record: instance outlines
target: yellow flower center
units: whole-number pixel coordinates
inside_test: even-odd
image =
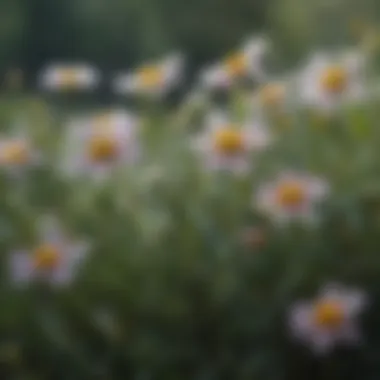
[[[98,135],[91,138],[89,142],[89,155],[91,160],[95,162],[99,162],[110,161],[114,160],[118,154],[118,148],[117,141],[113,138],[109,136],[105,136]]]
[[[344,91],[347,85],[347,74],[343,67],[336,66],[332,66],[324,71],[321,78],[321,82],[322,88],[326,91],[330,93],[340,93]]]
[[[241,152],[244,148],[244,139],[242,133],[238,130],[233,127],[227,127],[216,132],[215,137],[215,144],[216,150],[224,154],[233,155]]]
[[[60,253],[58,249],[54,245],[48,244],[43,244],[37,248],[34,252],[34,264],[37,269],[47,270],[51,270],[56,268],[59,264],[60,260]]]
[[[320,302],[315,305],[313,315],[315,323],[319,326],[327,328],[336,328],[340,326],[343,322],[345,316],[344,309],[341,303],[337,301],[326,300]]]
[[[277,195],[278,203],[283,206],[288,207],[296,207],[302,204],[306,196],[304,188],[300,184],[296,182],[287,182],[282,184],[281,184],[277,190]]]
[[[1,153],[1,157],[4,163],[8,164],[19,165],[23,165],[28,163],[30,159],[30,153],[26,143],[22,142],[10,142],[5,145],[2,149]]]
[[[73,69],[62,69],[59,74],[59,79],[58,79],[60,87],[61,86],[67,88],[75,87],[78,81],[78,74],[77,70]]]
[[[152,66],[145,66],[139,70],[138,75],[139,79],[141,83],[144,88],[152,88],[160,86],[163,82],[163,73],[161,68],[160,67]]]
[[[228,73],[230,75],[233,77],[237,77],[242,76],[246,74],[248,70],[248,61],[246,56],[242,53],[238,53],[228,57],[225,61],[225,66]]]
[[[263,87],[260,91],[260,98],[263,105],[266,106],[272,107],[277,106],[284,100],[285,94],[285,88],[282,84],[274,83],[272,84],[268,84]]]

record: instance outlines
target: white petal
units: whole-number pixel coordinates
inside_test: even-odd
[[[178,84],[182,77],[184,68],[184,59],[182,55],[176,54],[166,59],[163,63],[164,76],[165,78],[164,83],[165,81],[164,87],[167,87],[169,89]]]
[[[265,73],[263,67],[263,59],[268,50],[269,44],[267,40],[263,38],[253,38],[245,44],[243,48],[243,52],[246,56],[249,61],[250,67],[250,73],[258,79],[263,80],[265,77]]]
[[[86,257],[88,253],[90,246],[88,242],[77,242],[79,243],[74,243],[68,247],[62,258],[63,261],[60,264],[51,274],[50,279],[51,283],[58,286],[63,286],[67,285],[73,281],[73,279],[77,272],[78,268],[83,261]]]
[[[89,164],[86,168],[84,175],[91,177],[95,182],[100,183],[101,183],[107,180],[112,172],[114,165],[112,164]]]
[[[245,155],[241,155],[243,156],[239,156],[232,158],[230,158],[226,157],[222,163],[222,166],[227,170],[237,175],[243,175],[248,173],[251,168],[252,170],[252,166],[250,163],[249,158]]]
[[[312,200],[316,200],[320,199],[324,197],[328,194],[329,190],[329,186],[327,182],[321,179],[315,177],[313,178],[306,179],[306,183],[308,188],[308,193],[309,193]]]
[[[73,280],[75,274],[74,271],[74,266],[66,264],[67,265],[60,265],[57,269],[53,271],[49,277],[49,281],[50,281],[52,285],[61,286],[66,286],[70,284]]]
[[[217,89],[228,89],[232,84],[231,79],[228,74],[223,67],[219,66],[215,66],[208,69],[202,72],[200,78],[202,87],[206,89],[212,90]]]
[[[125,145],[121,147],[121,152],[119,162],[116,164],[125,165],[132,165],[138,162],[138,161],[141,156],[141,151],[139,146],[136,142],[132,144],[123,144]]]
[[[100,75],[98,71],[94,69],[87,67],[82,67],[79,76],[79,81],[84,87],[89,88],[93,88],[98,84]]]
[[[289,326],[291,332],[295,338],[303,341],[308,340],[314,329],[311,316],[312,310],[312,304],[308,302],[300,302],[294,305],[293,305],[290,311],[289,318]]]
[[[33,263],[31,258],[29,252],[25,251],[17,251],[10,254],[10,274],[12,282],[21,285],[29,283],[34,277],[34,272]]]
[[[248,160],[245,156],[232,157],[224,155],[214,152],[208,152],[205,156],[204,163],[207,169],[213,171],[227,171],[236,174],[243,174],[247,172],[250,168]]]
[[[329,64],[328,56],[322,53],[315,53],[310,59],[308,64],[300,75],[299,80],[299,90],[301,98],[301,101],[309,105],[326,110],[330,110],[335,100],[327,94],[321,87],[320,80],[322,73]]]
[[[324,355],[328,354],[331,350],[333,350],[337,342],[337,336],[333,333],[326,331],[320,330],[312,335],[310,338],[311,347],[316,354],[320,355]]]
[[[257,37],[251,39],[247,41],[243,47],[243,51],[244,53],[249,59],[257,62],[268,50],[269,46],[269,44],[268,40],[263,37]]]
[[[320,295],[321,299],[328,299],[335,300],[342,303],[346,314],[349,319],[357,316],[361,312],[368,306],[368,297],[363,291],[356,289],[350,289],[343,286],[335,283],[331,283],[322,288]]]
[[[204,164],[207,169],[213,171],[218,171],[223,169],[225,165],[223,165],[224,163],[220,156],[221,155],[216,154],[213,152],[206,152],[204,159]]]

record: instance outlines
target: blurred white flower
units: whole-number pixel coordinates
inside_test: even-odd
[[[257,89],[254,94],[254,102],[261,107],[269,109],[282,109],[286,104],[288,92],[288,82],[281,80],[274,80],[264,84]]]
[[[123,111],[112,111],[81,120],[72,122],[68,127],[66,139],[63,143],[64,150],[62,164],[64,173],[71,175],[87,175],[101,179],[108,175],[111,169],[126,164],[134,164],[139,154],[139,146],[137,136],[137,120],[131,115]]]
[[[89,249],[88,243],[81,241],[73,241],[64,233],[60,224],[56,218],[51,216],[42,217],[38,222],[38,242],[33,249],[14,251],[10,253],[10,276],[12,281],[17,285],[25,285],[36,279],[44,281],[52,285],[61,286],[67,285],[72,281],[78,270],[78,266],[84,260]]]
[[[239,51],[228,56],[221,62],[213,65],[207,68],[200,73],[200,81],[203,88],[210,90],[226,89],[233,85],[238,80],[244,78],[252,78],[259,81],[263,80],[265,76],[263,66],[263,59],[268,49],[268,41],[262,37],[256,37],[248,40]]]
[[[272,141],[269,131],[259,122],[254,120],[248,120],[242,125],[236,124],[223,115],[216,113],[211,113],[208,118],[206,129],[195,141],[195,148],[202,154],[206,168],[212,170],[225,170],[237,173],[245,173],[251,168],[251,153],[261,151],[267,148]]]
[[[347,51],[343,53],[335,55],[330,55],[326,53],[316,53],[310,57],[309,61],[299,78],[299,95],[303,104],[326,111],[334,110],[338,106],[346,102],[356,102],[360,101],[366,97],[365,72],[366,59],[360,52],[352,51]]]
[[[357,319],[369,302],[365,293],[355,289],[349,289],[337,284],[330,284],[322,289],[320,293],[314,301],[306,301],[300,302],[292,306],[289,317],[289,325],[291,332],[295,339],[307,345],[317,354],[327,354],[333,350],[339,344],[354,345],[360,344],[362,337],[358,325]]]
[[[306,222],[313,222],[315,219],[315,207],[318,202],[327,196],[329,189],[328,184],[323,179],[304,174],[288,171],[282,173],[274,182],[262,185],[254,196],[254,205],[262,212],[271,218],[280,223],[295,219],[299,219]]]
[[[120,75],[115,78],[113,86],[115,92],[119,94],[135,94],[147,96],[160,97],[165,95],[179,85],[184,73],[184,57],[180,54],[172,54],[157,62],[149,63],[140,67],[129,73]]]
[[[54,64],[44,69],[40,76],[40,86],[44,89],[51,91],[93,90],[98,84],[100,80],[100,74],[98,70],[91,66],[86,64]]]
[[[25,169],[32,167],[41,163],[42,155],[35,147],[31,139],[22,129],[15,127],[11,134],[0,136],[0,168],[5,169],[9,174],[18,175],[24,172]]]

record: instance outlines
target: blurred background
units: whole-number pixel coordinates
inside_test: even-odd
[[[172,0],[0,0],[0,69],[3,75],[11,69],[21,69],[31,85],[37,71],[46,64],[56,60],[85,60],[100,67],[106,75],[120,69],[127,69],[146,59],[151,59],[173,50],[182,50],[188,56],[190,73],[205,63],[218,58],[238,45],[244,37],[257,32],[264,32],[272,37],[283,66],[292,64],[305,50],[320,44],[340,44],[362,38],[364,33],[372,33],[380,8],[380,3],[376,0],[195,0],[188,1]]]
[[[170,171],[182,146],[170,128],[158,138],[164,128],[156,128],[155,120],[147,124],[148,164],[160,156],[165,164],[169,162],[168,179],[159,184],[152,197],[147,183],[154,183],[157,171],[153,165],[152,180],[135,181],[123,177],[117,184],[117,196],[107,187],[104,192],[94,190],[84,182],[76,187],[55,177],[54,170],[38,170],[18,187],[0,175],[1,222],[9,220],[17,227],[9,242],[0,241],[4,252],[21,236],[29,234],[35,210],[55,208],[71,222],[99,239],[94,266],[71,294],[49,299],[37,289],[33,298],[26,293],[18,298],[8,289],[5,277],[0,293],[6,302],[0,317],[0,329],[11,343],[0,340],[0,380],[65,379],[101,379],[174,380],[190,378],[177,375],[193,371],[199,380],[232,379],[379,379],[379,334],[369,334],[372,346],[354,360],[338,357],[338,365],[316,363],[301,351],[290,351],[283,330],[283,312],[295,292],[336,272],[371,283],[376,298],[379,290],[378,257],[378,207],[373,207],[375,215],[365,223],[364,212],[350,199],[356,180],[378,173],[378,129],[370,127],[378,122],[378,106],[372,116],[363,118],[361,113],[350,114],[350,125],[359,126],[341,143],[334,145],[344,134],[340,129],[324,128],[337,151],[332,157],[331,173],[336,173],[342,196],[349,196],[347,220],[332,208],[330,225],[314,235],[295,229],[289,237],[280,235],[279,241],[265,227],[251,238],[271,242],[264,255],[251,252],[230,256],[225,254],[223,231],[229,229],[246,211],[246,199],[251,198],[251,184],[237,184],[242,196],[230,197],[231,185],[210,187],[197,184],[196,170],[183,171],[181,165]],[[55,157],[58,125],[67,126],[42,102],[32,103],[38,73],[53,61],[84,61],[102,70],[103,87],[89,96],[114,104],[108,85],[116,72],[134,68],[146,60],[153,60],[173,51],[183,52],[187,58],[188,84],[201,67],[219,59],[238,47],[246,37],[265,33],[273,42],[270,72],[279,73],[296,68],[306,54],[318,48],[333,48],[360,43],[371,49],[379,46],[380,0],[0,0],[0,125],[13,127],[14,115],[22,117],[36,142]],[[330,173],[329,161],[319,131],[311,133],[300,155],[321,153],[320,165]],[[119,199],[124,197],[124,179],[131,187],[132,216],[119,214]],[[169,237],[161,245],[149,240],[161,229],[169,229]],[[11,377],[3,376],[2,361],[13,361],[16,369]],[[287,243],[295,261],[294,271],[282,250]],[[350,373],[360,360],[361,375],[339,377],[336,373]],[[368,357],[374,373],[373,377],[362,375],[367,362]],[[201,219],[204,204],[216,223]],[[101,310],[99,328],[91,321],[100,304]],[[124,268],[123,244],[134,254],[129,255]],[[380,314],[377,310],[369,323],[376,326]],[[189,203],[182,201],[192,190],[196,194]],[[185,217],[193,201],[196,206],[190,218]],[[302,255],[307,245],[314,247],[311,255]],[[33,96],[18,102],[19,93]],[[53,98],[61,105],[64,95],[60,94]],[[157,127],[166,126],[164,118],[157,120]],[[152,148],[156,141],[164,142],[157,150]],[[62,119],[71,114],[62,107]],[[373,138],[362,133],[377,130]],[[293,160],[286,141],[284,151]],[[70,106],[81,102],[74,96]],[[378,201],[378,188],[375,180],[376,205]],[[360,155],[371,146],[370,155]],[[11,97],[14,87],[22,90]],[[167,217],[167,208],[175,211]],[[25,377],[17,367],[24,367]],[[240,377],[230,375],[238,370]],[[185,260],[178,254],[183,249]],[[310,271],[302,272],[302,264]],[[317,144],[310,143],[316,137]]]

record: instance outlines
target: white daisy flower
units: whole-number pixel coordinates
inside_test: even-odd
[[[68,128],[66,141],[64,141],[64,155],[62,163],[63,171],[69,175],[87,175],[101,179],[107,177],[108,173],[114,168],[135,163],[139,153],[139,146],[137,136],[137,121],[134,117],[127,113],[122,111],[114,111],[71,123]]]
[[[225,170],[240,173],[245,173],[251,166],[251,161],[250,159],[251,153],[261,151],[268,147],[272,139],[267,129],[257,121],[249,120],[243,125],[236,124],[232,122],[226,117],[220,114],[211,114],[208,119],[205,131],[197,139],[195,143],[195,147],[203,156],[205,166],[211,170]]]
[[[40,84],[42,88],[51,91],[93,90],[97,86],[100,80],[100,74],[98,70],[91,66],[86,64],[53,64],[45,69],[40,76]]]
[[[64,233],[60,224],[56,218],[50,216],[40,219],[38,227],[38,244],[32,249],[13,251],[10,255],[10,272],[11,280],[17,285],[25,285],[35,280],[41,280],[56,286],[63,286],[69,284],[77,274],[78,266],[84,260],[89,249],[89,245],[83,241],[73,241]]]
[[[169,92],[179,85],[180,81],[182,80],[184,68],[184,59],[182,55],[178,54],[173,54],[160,61],[152,63],[149,63],[138,68],[133,72],[120,75],[114,80],[114,89],[117,94],[134,94],[158,97],[164,96]]]
[[[356,345],[360,343],[362,338],[360,331],[358,327],[357,319],[367,305],[368,302],[366,294],[358,290],[349,289],[337,284],[330,284],[323,289],[314,301],[306,301],[300,302],[292,306],[289,317],[289,323],[291,332],[295,339],[308,346],[317,354],[326,354],[330,352],[338,345]]]
[[[8,172],[8,173],[17,175],[22,173],[26,169],[33,167],[41,163],[42,156],[34,146],[29,136],[21,130],[17,131],[17,130],[10,135],[6,135],[0,136],[0,167]]]
[[[238,79],[251,77],[257,80],[262,80],[265,76],[263,68],[263,59],[268,49],[268,43],[263,37],[257,37],[249,40],[242,46],[241,50],[226,57],[223,61],[205,69],[200,75],[201,86],[209,90],[227,89],[235,83]]]
[[[317,53],[312,56],[299,78],[299,94],[302,102],[309,106],[328,111],[333,110],[344,102],[356,102],[361,100],[366,96],[365,85],[365,68],[366,60],[364,56],[358,52],[351,51],[335,55],[330,55],[326,53]]]
[[[278,222],[285,222],[294,219],[299,219],[306,222],[311,222],[315,220],[315,204],[325,198],[329,190],[328,184],[322,179],[305,174],[290,172],[283,172],[274,182],[262,185],[258,190],[254,197],[254,204],[262,212]]]

